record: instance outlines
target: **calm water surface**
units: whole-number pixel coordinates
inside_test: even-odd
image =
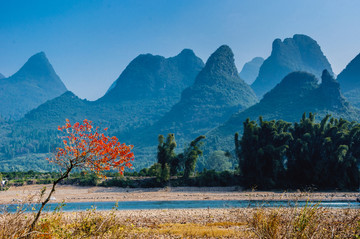
[[[297,207],[312,206],[319,202],[319,207],[339,208],[360,208],[360,203],[353,201],[325,201],[321,202],[291,201],[268,201],[246,200],[231,200],[227,201],[223,200],[196,200],[192,201],[122,201],[117,203],[115,202],[83,202],[67,203],[62,208],[63,211],[83,211],[95,208],[98,210],[111,210],[116,208],[118,210],[132,210],[155,209],[190,209],[213,208],[242,208],[265,207]],[[14,212],[18,209],[19,205],[13,204],[1,205],[0,207],[10,212]],[[46,207],[46,211],[53,211],[60,204],[54,203],[49,203]],[[40,207],[39,203],[34,205],[24,205],[27,207],[27,211],[36,210]]]

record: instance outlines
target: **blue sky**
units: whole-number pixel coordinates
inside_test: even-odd
[[[212,0],[110,0],[106,1],[94,0],[45,0],[19,1],[0,0],[0,73],[9,76],[15,73],[32,54],[44,51],[58,74],[68,88],[80,97],[94,100],[102,96],[133,58],[142,53],[151,53],[168,57],[176,55],[184,48],[190,48],[205,61],[221,44],[228,44],[233,50],[238,69],[241,70],[244,63],[257,56],[268,57],[270,54],[272,41],[276,38],[284,39],[298,33],[309,35],[317,41],[332,65],[334,71],[337,75],[360,51],[360,30],[358,26],[360,22],[360,1],[354,0],[337,1],[333,0]]]

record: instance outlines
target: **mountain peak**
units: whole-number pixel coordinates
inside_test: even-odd
[[[343,97],[340,90],[340,85],[334,78],[327,70],[324,70],[322,74],[322,82],[318,90],[319,90],[318,97],[320,97],[319,102],[321,102],[325,105],[324,108],[333,109],[341,109],[348,106],[346,101]]]
[[[338,83],[335,79],[328,71],[329,70],[324,69],[322,73],[321,80],[322,78],[322,84],[334,84],[334,83],[338,84]]]
[[[308,36],[304,34],[294,34],[292,39],[294,39],[296,41],[303,41],[316,42],[315,40]]]
[[[77,96],[73,93],[74,92],[67,90],[69,91],[67,91],[60,96],[61,97],[78,98],[78,96]]]
[[[284,102],[291,98],[306,95],[309,90],[313,90],[318,88],[318,81],[316,77],[312,74],[306,72],[300,71],[289,73],[285,78],[270,91],[264,95],[262,101],[273,101],[273,99],[280,99]]]
[[[226,45],[222,45],[210,56],[205,65],[202,71],[200,72],[195,81],[195,84],[211,84],[209,85],[215,84],[220,81],[225,79],[234,81],[242,81],[239,76],[236,68],[234,59],[234,55],[230,47]]]
[[[35,54],[29,58],[27,62],[26,62],[24,66],[26,66],[28,64],[39,64],[48,65],[50,64],[47,58],[45,53],[42,51],[40,52]]]
[[[342,90],[345,92],[351,91],[355,89],[360,89],[360,54],[358,54],[346,67],[338,76],[337,79],[341,85]]]
[[[234,63],[234,56],[230,47],[223,45],[216,50],[209,58],[204,67],[197,76],[193,85],[183,90],[180,101],[172,107],[172,109],[161,119],[152,126],[146,129],[144,134],[149,140],[151,135],[164,134],[170,132],[174,132],[177,136],[181,136],[182,140],[190,140],[195,137],[206,132],[212,128],[218,126],[234,113],[244,109],[256,103],[257,99],[253,91],[240,77]],[[151,144],[151,140],[145,141]]]
[[[66,91],[66,87],[56,73],[47,58],[44,52],[40,52],[30,57],[20,70],[10,77],[0,81],[0,106],[1,104],[0,114],[16,119],[23,116],[27,112],[48,100],[60,95]]]
[[[193,50],[191,49],[186,49],[186,48],[182,50],[176,57],[180,57],[178,56],[185,57],[189,57],[189,56],[191,57],[196,56]]]
[[[251,84],[253,83],[258,75],[260,68],[264,61],[265,60],[261,57],[255,57],[250,61],[244,64],[244,65],[240,73],[240,78],[244,80],[246,83]]]
[[[197,74],[199,73],[203,66],[202,60],[196,56],[192,50],[185,49],[175,57],[166,58],[162,56],[149,54],[141,54],[132,60],[116,81],[112,85],[106,94],[99,100],[117,103],[121,101],[132,100],[139,100],[150,99],[155,100],[167,98],[171,99],[169,103],[173,101],[177,102],[180,97],[181,91],[192,84]]]
[[[25,80],[36,79],[38,82],[40,79],[49,78],[57,78],[58,81],[60,81],[53,68],[46,56],[44,52],[40,52],[30,57],[27,62],[23,65],[21,69],[12,76],[12,78],[21,78]],[[42,82],[45,83],[47,82]]]
[[[301,34],[296,34],[291,38],[287,38],[282,41],[276,38],[273,42],[271,55],[265,60],[260,69],[258,76],[252,85],[255,92],[260,97],[270,90],[288,74],[295,71],[305,71],[311,73],[320,78],[323,70],[327,69],[331,75],[333,74],[330,63],[328,61],[317,42],[309,36]]]
[[[233,61],[234,57],[234,55],[230,47],[226,45],[222,45],[211,55],[208,61],[209,62],[215,61],[218,60],[226,60]]]
[[[360,108],[360,54],[358,54],[346,67],[338,76],[336,80],[340,83],[342,92],[344,93],[344,95],[351,103]]]
[[[276,38],[272,43],[272,51],[277,51],[280,47],[282,43],[282,40],[278,38]]]
[[[35,54],[31,57],[29,58],[47,58],[45,52],[43,51],[41,51]]]

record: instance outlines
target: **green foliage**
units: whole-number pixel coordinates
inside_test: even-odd
[[[53,152],[59,145],[57,141],[57,130],[51,130],[57,128],[66,118],[73,122],[81,121],[86,118],[99,125],[107,125],[110,133],[125,141],[130,142],[130,133],[134,134],[136,128],[145,128],[152,124],[169,111],[174,104],[180,100],[181,92],[193,83],[196,76],[205,64],[190,50],[184,50],[179,55],[169,58],[147,54],[139,56],[132,61],[104,97],[96,101],[81,100],[69,90],[60,96],[58,96],[66,90],[56,86],[53,81],[58,78],[50,65],[46,62],[51,71],[47,77],[39,75],[34,78],[26,78],[27,85],[32,87],[39,80],[47,79],[47,82],[39,85],[51,89],[38,95],[39,91],[44,91],[37,86],[31,91],[22,90],[23,86],[16,81],[22,79],[28,74],[22,74],[3,80],[4,83],[13,79],[16,83],[8,89],[0,89],[0,95],[4,93],[11,96],[0,99],[1,105],[0,112],[5,111],[17,117],[30,110],[21,120],[12,123],[7,129],[2,132],[2,126],[0,125],[0,160],[9,160],[20,169],[23,164],[18,164],[16,158],[25,156],[23,155]],[[135,168],[140,169],[153,163],[153,158],[148,157],[149,151],[144,150],[145,156],[135,164]],[[22,108],[9,108],[7,103],[19,105],[21,101]],[[37,71],[37,65],[32,65],[28,70]],[[23,98],[28,98],[28,100],[19,101],[18,97]],[[19,96],[19,89],[23,91]],[[139,135],[143,138],[143,132]],[[43,170],[49,170],[46,166]],[[35,99],[36,105],[32,104]]]
[[[229,152],[226,152],[221,150],[217,150],[217,151],[212,152],[209,156],[206,161],[207,161],[206,168],[209,169],[213,169],[217,171],[221,171],[234,170],[236,162],[234,162],[234,160],[232,156]]]
[[[162,168],[160,163],[156,163],[149,168],[144,176],[153,176],[157,178],[158,179],[160,179],[161,175]]]
[[[291,187],[297,188],[299,187],[334,188],[355,190],[359,187],[360,178],[358,165],[360,161],[360,150],[358,146],[360,143],[360,124],[341,119],[330,118],[330,115],[325,116],[319,123],[316,123],[314,114],[310,113],[308,118],[305,113],[299,123],[292,124],[282,121],[263,121],[260,116],[260,126],[255,122],[248,119],[244,122],[244,133],[241,139],[235,133],[235,150],[239,160],[240,170],[245,186],[251,187],[255,185],[260,188]]]
[[[330,115],[325,116],[320,123],[316,123],[314,114],[309,114],[308,119],[304,113],[300,123],[295,123],[289,132],[293,135],[293,139],[289,145],[289,149],[287,154],[288,162],[288,172],[289,178],[293,184],[300,185],[314,185],[318,187],[325,188],[356,189],[359,185],[359,171],[357,165],[360,158],[359,150],[360,136],[360,125],[356,123],[352,123],[343,119],[330,118]]]
[[[159,144],[158,145],[158,149],[157,160],[160,165],[161,163],[161,167],[164,168],[166,164],[170,165],[173,159],[176,158],[175,149],[177,145],[176,144],[174,134],[168,134],[167,139],[166,137],[166,142],[164,141],[164,137],[163,135],[159,135],[158,140]]]
[[[188,179],[191,173],[193,173],[195,169],[196,163],[197,160],[199,156],[201,156],[203,152],[200,148],[203,143],[201,140],[205,139],[205,136],[201,135],[191,142],[189,146],[184,152],[182,158],[183,156],[185,164],[184,171],[184,176],[183,174],[184,179]]]
[[[193,179],[192,184],[188,181],[187,185],[192,186],[205,187],[205,186],[209,187],[220,186],[224,187],[225,186],[233,186],[238,184],[238,181],[236,177],[233,172],[227,171],[217,172],[214,170],[204,170],[204,171],[200,173]]]
[[[100,179],[95,173],[88,173],[86,174],[82,174],[79,180],[78,184],[81,186],[95,186],[99,183]]]
[[[284,158],[288,143],[291,138],[291,134],[287,132],[291,124],[280,120],[278,121],[263,121],[262,117],[259,118],[260,124],[258,126],[256,122],[248,119],[244,122],[244,133],[240,142],[237,135],[235,135],[235,143],[237,155],[239,156],[239,163],[244,180],[245,186],[257,186],[263,188],[272,188],[278,186],[283,177],[285,172],[284,163]]]
[[[176,174],[178,166],[178,161],[176,157],[175,149],[177,145],[176,144],[174,134],[168,134],[167,138],[165,143],[165,139],[163,135],[159,135],[158,140],[159,144],[158,145],[157,162],[161,165],[161,171],[159,176],[159,180],[163,182],[167,182],[170,178],[170,173]]]
[[[170,168],[168,164],[165,164],[165,167],[161,169],[160,180],[161,182],[165,182],[164,183],[169,181],[170,177]]]
[[[163,135],[159,135],[158,140],[159,141],[157,157],[157,164],[161,166],[161,169],[156,169],[156,175],[159,181],[164,182],[169,181],[170,177],[176,175],[182,167],[184,170],[183,178],[188,179],[190,175],[195,169],[197,158],[202,155],[202,151],[200,148],[202,144],[201,140],[205,138],[205,136],[200,136],[191,142],[189,146],[185,149],[183,153],[176,155],[175,151],[176,145],[174,134],[168,134],[166,141]]]

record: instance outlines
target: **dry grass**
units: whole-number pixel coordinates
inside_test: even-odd
[[[317,205],[310,205],[302,208],[282,208],[206,209],[166,210],[100,211],[94,209],[82,212],[57,212],[44,214],[36,226],[35,231],[30,237],[35,238],[360,238],[360,209],[330,209],[322,208]],[[26,231],[34,215],[20,210],[16,213],[6,213],[0,214],[0,238],[20,238],[26,235]]]
[[[316,204],[314,205],[308,205],[302,208],[283,208],[269,209],[259,208],[254,211],[251,218],[248,220],[248,224],[255,235],[255,238],[273,239],[274,238],[339,238],[360,238],[360,209],[333,209],[321,208]]]

